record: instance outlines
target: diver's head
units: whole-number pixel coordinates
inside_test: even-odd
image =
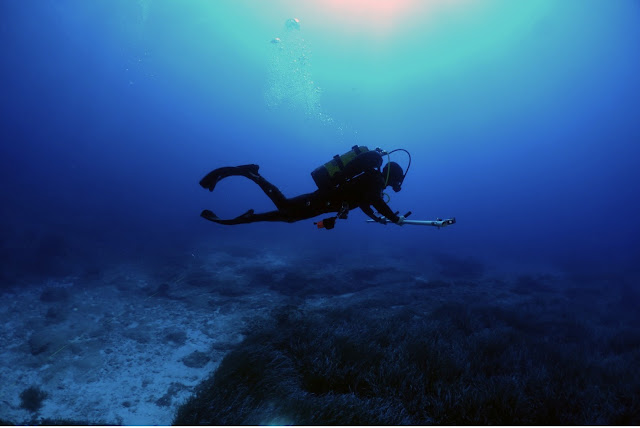
[[[402,169],[398,163],[394,162],[388,162],[384,167],[382,171],[383,179],[388,180],[386,183],[387,186],[391,186],[395,192],[399,192],[401,190],[401,186],[404,179],[404,174]]]

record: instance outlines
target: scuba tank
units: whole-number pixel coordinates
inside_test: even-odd
[[[354,145],[350,151],[340,155],[335,155],[332,160],[317,168],[310,173],[318,188],[324,189],[336,187],[368,169],[373,168],[379,168],[382,163],[382,158],[377,151],[371,151],[365,146],[360,146]]]

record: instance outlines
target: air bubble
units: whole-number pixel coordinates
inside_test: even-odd
[[[285,28],[290,31],[293,30],[300,30],[300,22],[298,18],[289,18],[285,23]]]

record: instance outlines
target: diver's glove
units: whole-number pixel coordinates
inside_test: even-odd
[[[404,224],[405,216],[398,216],[398,221],[395,223],[399,226],[402,226]]]

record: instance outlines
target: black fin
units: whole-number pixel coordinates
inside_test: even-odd
[[[204,218],[209,220],[214,221],[220,219],[211,211],[206,209],[202,211],[200,215]]]
[[[259,166],[255,164],[248,164],[234,167],[226,167],[218,168],[208,173],[205,177],[200,180],[199,184],[204,188],[213,191],[217,183],[224,178],[231,176],[249,176],[247,174],[258,175]]]
[[[249,209],[248,211],[241,215],[237,217],[237,219],[241,218],[245,218],[250,217],[254,214],[255,211],[253,209]]]
[[[259,165],[255,164],[248,164],[246,165],[241,165],[237,167],[237,168],[243,172],[247,172],[255,174],[258,174],[259,169]]]

